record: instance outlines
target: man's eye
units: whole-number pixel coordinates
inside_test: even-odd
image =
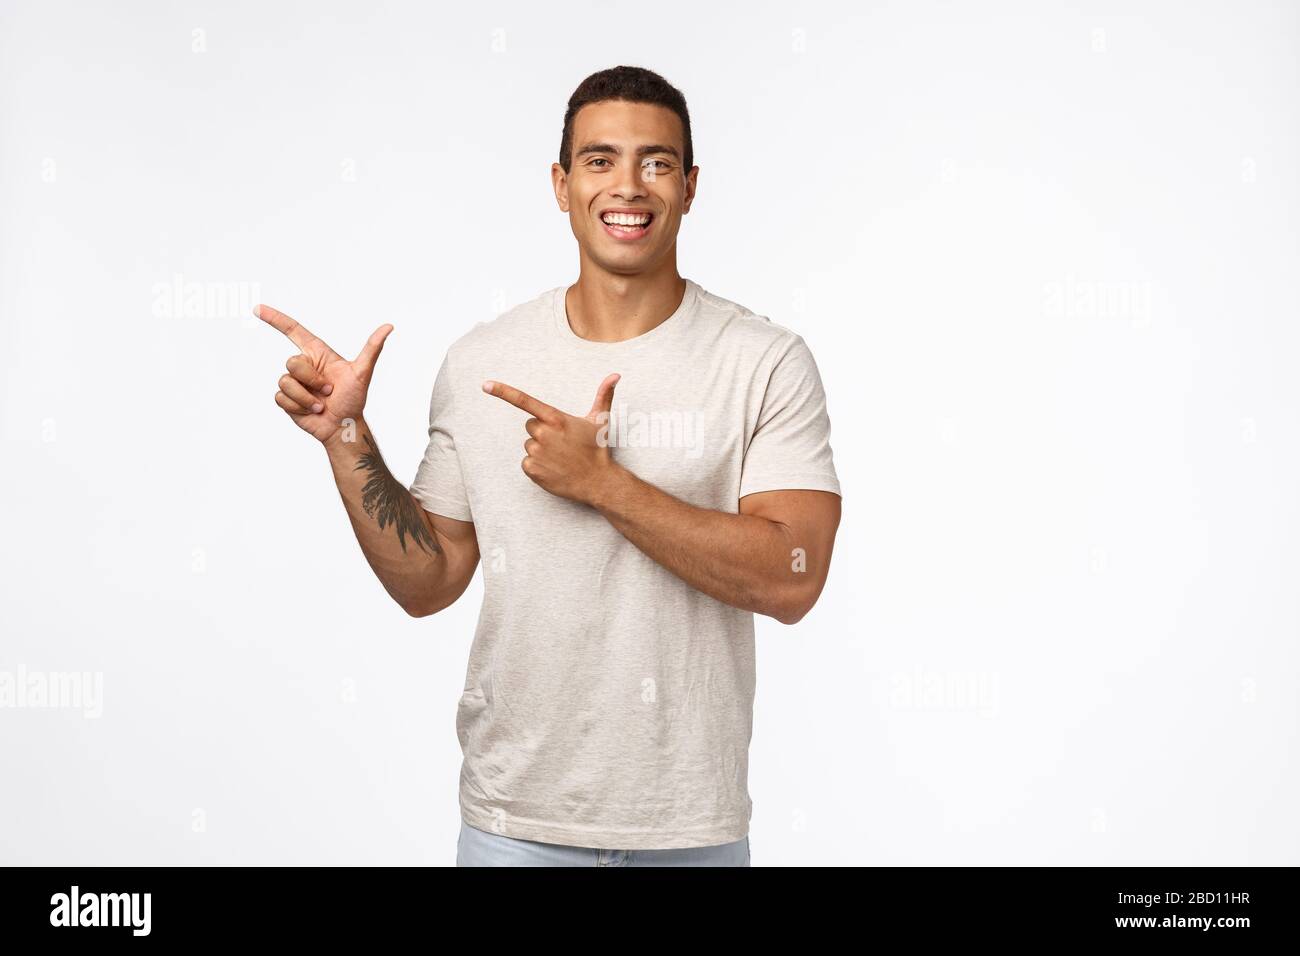
[[[662,168],[670,168],[670,164],[665,161],[659,160],[648,160],[644,165],[648,166],[651,165],[657,165]]]
[[[604,163],[608,164],[608,160],[599,157],[591,161],[591,164],[593,166],[598,163]]]

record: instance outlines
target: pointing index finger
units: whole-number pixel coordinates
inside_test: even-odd
[[[289,316],[265,304],[254,307],[254,313],[264,321],[284,334],[296,345],[301,349],[305,349],[309,345],[319,340],[305,327]]]
[[[483,383],[484,391],[509,403],[539,419],[550,421],[563,414],[556,409],[518,389],[503,383],[488,380]]]

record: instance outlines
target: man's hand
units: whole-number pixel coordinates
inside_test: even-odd
[[[621,376],[612,373],[600,383],[590,412],[584,417],[570,416],[513,387],[493,381],[484,382],[483,390],[534,416],[524,423],[529,437],[524,443],[525,456],[520,466],[528,477],[545,490],[555,495],[590,505],[615,467],[606,438],[615,385]]]
[[[280,378],[275,401],[301,428],[324,444],[341,431],[344,419],[356,421],[361,418],[374,368],[385,339],[394,327],[386,323],[373,333],[355,360],[346,360],[303,326],[288,316],[266,305],[258,305],[253,313],[286,335],[301,351],[286,361],[288,373]]]

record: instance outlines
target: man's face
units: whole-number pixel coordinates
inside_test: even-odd
[[[611,273],[632,275],[650,271],[674,253],[681,217],[688,212],[694,195],[698,168],[683,168],[684,134],[680,119],[670,109],[657,105],[614,100],[586,105],[573,118],[571,169],[567,174],[558,163],[551,168],[558,206],[568,214],[583,257]]]

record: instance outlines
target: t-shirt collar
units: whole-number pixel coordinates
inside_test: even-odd
[[[682,299],[676,310],[657,326],[638,336],[615,342],[602,342],[585,339],[577,335],[569,325],[565,303],[568,286],[561,286],[552,291],[554,327],[560,337],[576,347],[608,354],[638,348],[648,343],[664,339],[688,323],[699,299],[700,287],[691,279],[685,278],[686,288]]]

